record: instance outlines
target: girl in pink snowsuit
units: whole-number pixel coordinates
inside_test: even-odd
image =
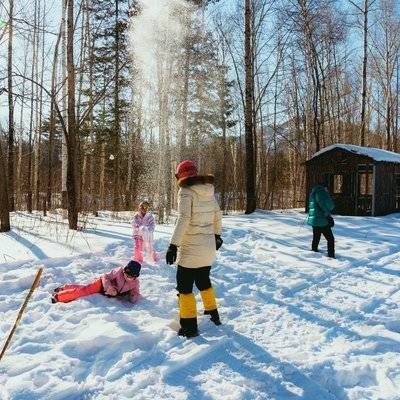
[[[74,300],[80,297],[87,296],[92,294],[99,293],[111,297],[115,297],[127,295],[131,303],[136,303],[140,296],[140,289],[138,277],[140,273],[141,266],[138,262],[131,260],[126,266],[117,268],[103,275],[94,281],[86,285],[64,285],[55,289],[52,298],[52,303],[61,302],[66,303]]]
[[[153,242],[153,234],[155,227],[155,221],[153,215],[149,211],[149,203],[145,201],[139,204],[138,210],[135,214],[132,221],[133,232],[134,248],[133,260],[134,260],[142,264],[143,260],[143,251],[145,250],[148,256],[155,262],[159,262],[159,255],[155,252]]]

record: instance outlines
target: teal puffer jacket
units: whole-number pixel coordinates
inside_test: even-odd
[[[323,227],[328,225],[328,221],[327,218],[331,213],[335,206],[333,201],[329,194],[323,186],[317,184],[312,190],[309,197],[309,213],[307,221],[307,225],[308,224],[315,227]]]

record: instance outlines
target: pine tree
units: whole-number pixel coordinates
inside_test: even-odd
[[[129,13],[127,0],[106,1],[102,0],[91,0],[88,6],[93,19],[94,32],[92,37],[93,47],[91,58],[92,65],[93,85],[91,96],[95,98],[104,94],[103,101],[93,109],[94,121],[99,121],[98,117],[101,113],[101,126],[95,122],[96,142],[96,147],[105,142],[107,147],[106,152],[111,165],[113,185],[112,189],[113,209],[117,210],[120,204],[121,188],[121,161],[122,157],[121,148],[121,124],[128,111],[129,76],[127,36],[128,32],[128,21]],[[88,90],[84,94],[89,95]],[[110,84],[110,77],[113,78]]]

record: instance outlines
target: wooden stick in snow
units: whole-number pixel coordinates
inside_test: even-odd
[[[38,286],[43,269],[44,268],[40,268],[37,272],[36,276],[33,282],[29,292],[18,314],[17,318],[11,331],[0,354],[0,362],[9,345],[17,327],[21,319],[27,305],[36,287]]]

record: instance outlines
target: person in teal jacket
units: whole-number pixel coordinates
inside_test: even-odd
[[[328,248],[328,257],[335,258],[334,237],[331,227],[331,221],[333,222],[331,215],[332,210],[334,209],[335,205],[329,193],[325,184],[319,184],[314,186],[309,197],[309,206],[307,223],[313,227],[313,231],[312,250],[317,252],[321,236],[322,233],[327,240]]]

